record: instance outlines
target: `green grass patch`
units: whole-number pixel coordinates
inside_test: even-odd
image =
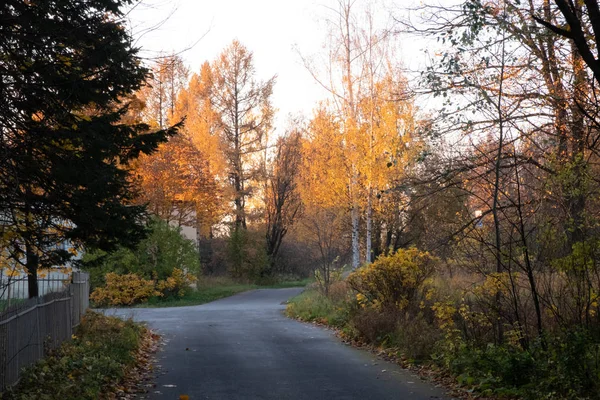
[[[142,342],[142,337],[147,333],[146,328],[129,320],[125,321],[114,317],[109,317],[93,312],[88,312],[71,340],[66,342],[50,355],[24,371],[18,384],[0,395],[1,400],[41,399],[46,400],[90,400],[108,398],[107,393],[111,392],[125,377],[128,369],[136,364],[136,354]]]
[[[259,284],[259,288],[286,288],[301,287],[305,287],[311,283],[313,282],[313,280],[308,278],[300,280],[281,281],[268,284],[260,285]]]
[[[289,301],[285,311],[287,316],[309,322],[318,322],[340,328],[345,326],[348,322],[350,317],[350,310],[347,302],[341,301],[335,301],[324,295],[316,289],[308,289],[299,295],[293,298]]]
[[[143,308],[168,307],[173,307],[190,306],[203,304],[234,295],[239,293],[258,288],[256,285],[244,284],[234,284],[230,285],[218,286],[211,287],[192,289],[187,290],[183,297],[160,298],[156,297],[150,298],[147,302],[136,305],[136,307]]]
[[[145,303],[136,305],[136,307],[145,308],[176,307],[200,305],[243,292],[256,289],[303,287],[307,285],[310,281],[309,279],[301,280],[275,282],[271,284],[261,285],[246,283],[239,283],[225,277],[218,277],[216,278],[204,278],[198,282],[197,287],[188,289],[182,297],[173,297],[165,298],[157,297],[151,298]]]
[[[15,298],[10,300],[10,302],[7,300],[0,300],[0,312],[7,310],[9,308],[15,307],[25,302],[28,299]]]

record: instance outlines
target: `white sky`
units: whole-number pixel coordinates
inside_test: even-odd
[[[278,75],[272,99],[274,105],[278,110],[275,125],[277,130],[284,129],[287,115],[301,113],[308,116],[319,100],[327,97],[327,93],[319,87],[302,64],[301,58],[295,48],[299,49],[303,55],[310,56],[320,52],[326,36],[324,20],[331,12],[326,7],[335,7],[336,0],[144,0],[129,15],[138,46],[143,47],[143,56],[152,57],[161,52],[179,52],[189,47],[194,46],[181,54],[191,72],[197,72],[204,61],[211,61],[236,38],[254,53],[254,61],[258,77],[263,80]],[[402,42],[400,52],[404,65],[413,70],[418,69],[423,63],[424,57],[420,48],[425,47],[412,37]],[[141,32],[160,24],[158,28],[141,36]],[[406,0],[396,0],[396,6],[400,3],[410,3]]]

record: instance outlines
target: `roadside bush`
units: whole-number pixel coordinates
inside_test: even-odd
[[[162,297],[168,298],[177,297],[183,297],[185,293],[190,287],[190,285],[197,282],[197,278],[193,275],[185,272],[178,268],[174,268],[172,275],[161,281],[157,281],[156,287]]]
[[[557,393],[556,398],[567,399],[597,399],[600,395],[600,344],[597,337],[593,337],[588,331],[581,329],[572,329],[562,334],[546,339],[546,347],[537,342],[533,350],[533,356],[538,360],[544,360],[538,368],[538,372],[532,385],[534,389],[529,397],[533,399],[541,393]]]
[[[120,275],[135,274],[146,280],[165,280],[173,275],[176,268],[181,270],[188,274],[197,275],[200,271],[200,266],[198,250],[193,242],[180,235],[180,228],[174,227],[161,220],[154,218],[148,224],[149,233],[148,237],[141,241],[135,249],[120,248],[114,252],[108,253],[97,251],[85,254],[83,259],[84,269],[90,271],[92,289],[104,286],[106,282],[105,278],[109,272]]]
[[[163,280],[155,281],[142,278],[136,274],[130,274],[120,275],[113,273],[108,273],[105,278],[106,285],[95,289],[90,296],[91,300],[101,306],[126,306],[144,302],[153,297],[169,298],[178,297],[183,297],[191,284],[197,281],[196,277],[175,267],[172,275]]]
[[[39,399],[54,400],[94,400],[106,398],[115,398],[110,393],[124,377],[128,369],[136,364],[136,353],[142,344],[142,337],[147,333],[146,328],[131,321],[126,321],[92,312],[88,312],[77,329],[71,341],[66,342],[55,352],[24,371],[17,386],[10,389],[0,395],[3,400]]]
[[[368,306],[387,313],[408,310],[415,311],[419,309],[419,303],[425,296],[427,280],[432,276],[435,271],[437,259],[426,252],[422,252],[415,248],[401,249],[388,256],[381,256],[374,262],[352,273],[348,278],[348,283],[358,294],[358,300],[364,306]]]
[[[240,279],[252,282],[258,282],[266,277],[270,275],[269,266],[269,259],[267,255],[264,243],[264,238],[261,233],[242,229],[239,229],[232,232],[227,244],[226,261],[230,275],[235,279]]]
[[[398,348],[404,357],[411,362],[424,362],[430,360],[437,344],[442,338],[442,332],[434,326],[423,313],[419,313],[415,316],[410,316],[407,314],[397,320],[395,329],[384,344],[384,345]]]
[[[536,375],[535,370],[536,366],[531,354],[511,346],[500,346],[489,344],[484,347],[465,346],[455,353],[448,363],[451,372],[457,376],[458,383],[474,389],[485,395],[516,395],[518,389],[523,393],[528,385],[532,384]]]
[[[363,340],[369,343],[380,345],[395,331],[397,322],[395,314],[391,314],[387,312],[382,312],[374,308],[368,307],[363,307],[357,311],[355,315],[352,316],[350,324],[354,332]]]
[[[459,383],[485,396],[510,396],[534,400],[541,399],[597,399],[600,392],[600,344],[584,330],[575,330],[557,334],[548,334],[531,342],[527,348],[523,348],[517,340],[508,340],[504,343],[499,344],[463,337],[450,318],[458,311],[452,311],[453,307],[448,304],[436,303],[436,315],[446,315],[439,320],[446,334],[435,346],[435,354],[432,360],[456,376]]]
[[[161,295],[161,292],[157,290],[155,282],[151,280],[147,280],[142,278],[136,274],[131,274],[119,275],[113,272],[106,274],[105,278],[106,284],[104,287],[98,287],[90,294],[90,299],[98,305],[119,306],[136,304],[147,300],[148,298]]]

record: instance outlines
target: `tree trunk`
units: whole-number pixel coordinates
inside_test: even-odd
[[[38,280],[37,276],[39,261],[39,256],[35,253],[34,246],[27,239],[25,244],[26,250],[26,261],[28,288],[29,298],[38,297],[39,293],[38,288]]]
[[[359,239],[359,212],[357,204],[353,204],[351,212],[352,230],[352,266],[355,270],[360,264]]]
[[[568,230],[569,250],[572,250],[573,245],[584,241],[585,237],[584,229],[585,189],[585,161],[584,157],[585,141],[585,127],[584,116],[580,107],[584,107],[585,95],[586,77],[583,60],[572,42],[572,62],[574,78],[574,91],[573,95],[574,99],[571,105],[572,120],[571,133],[571,139],[572,145],[570,161],[573,169],[572,182],[566,182],[570,187],[567,193],[569,212],[572,223],[571,229]]]
[[[368,192],[368,196],[366,216],[366,254],[365,261],[368,265],[372,260],[372,189],[369,188]]]
[[[504,142],[504,118],[502,106],[503,106],[503,90],[505,63],[505,31],[503,31],[501,55],[500,74],[499,82],[498,99],[496,105],[498,116],[498,129],[499,131],[498,146],[495,163],[495,170],[492,211],[495,230],[495,242],[496,272],[499,274],[503,272],[502,255],[502,244],[500,224],[498,213],[499,200],[501,164]],[[502,293],[498,291],[496,297],[496,304],[498,315],[497,327],[498,343],[503,342],[504,331],[501,319]],[[506,13],[506,5],[504,11]]]

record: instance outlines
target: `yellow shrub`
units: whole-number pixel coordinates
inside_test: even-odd
[[[415,248],[400,249],[393,254],[386,256],[381,256],[374,262],[354,272],[347,278],[351,287],[358,292],[357,299],[363,306],[373,307],[380,310],[406,310],[409,306],[418,307],[421,299],[425,298],[426,283],[435,270],[437,259],[426,252],[422,252]]]
[[[162,280],[158,282],[156,286],[157,290],[161,292],[161,294],[165,296],[174,295],[178,297],[183,297],[185,293],[185,289],[191,284],[196,282],[197,278],[191,274],[187,273],[182,270],[178,268],[174,268],[172,274],[166,280]]]
[[[167,279],[158,281],[144,279],[134,273],[122,275],[114,273],[107,273],[105,276],[106,285],[103,287],[96,288],[90,296],[91,300],[100,305],[117,306],[134,304],[144,302],[150,297],[161,296],[172,296],[183,297],[185,293],[185,289],[198,280],[192,274],[184,272],[182,269],[174,268],[173,272]]]
[[[119,275],[115,273],[107,273],[105,277],[106,285],[95,289],[90,297],[93,301],[99,305],[107,305],[111,306],[130,305],[147,300],[150,297],[163,295],[155,287],[155,283],[151,280],[146,280],[135,274]]]

